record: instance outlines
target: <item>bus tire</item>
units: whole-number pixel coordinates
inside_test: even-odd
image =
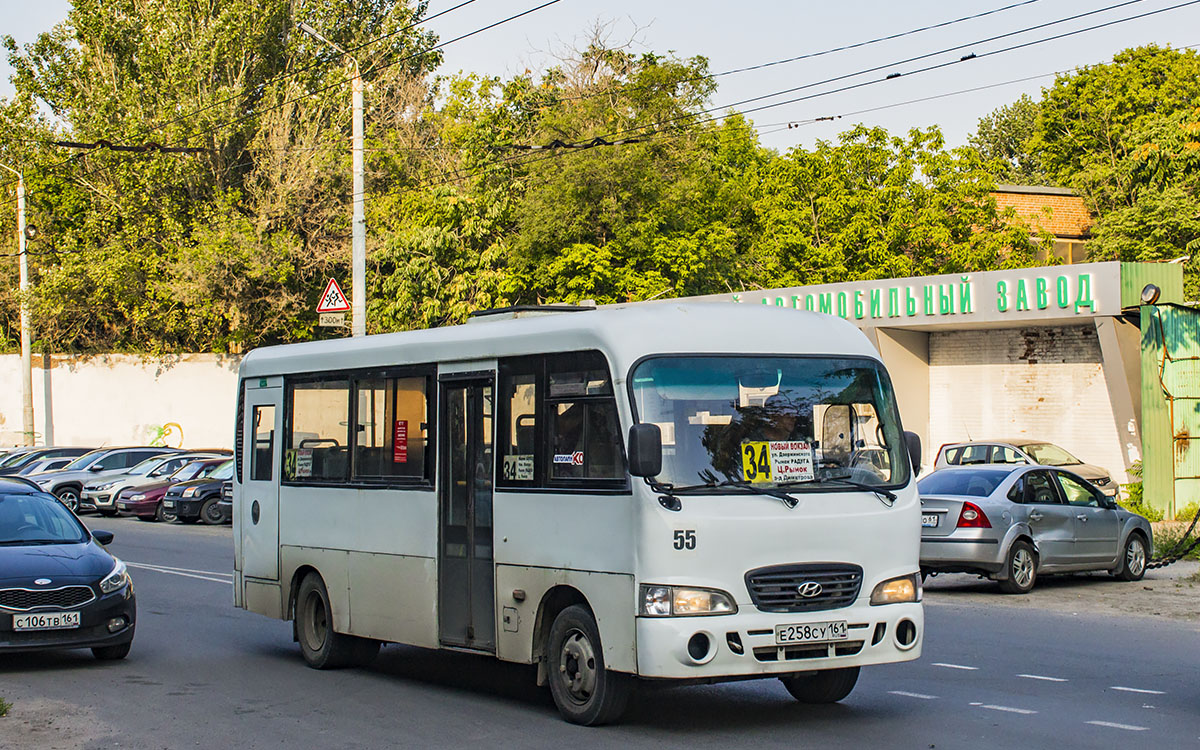
[[[633,684],[631,676],[609,671],[605,668],[601,642],[595,619],[588,609],[581,605],[572,605],[561,611],[554,620],[548,637],[546,652],[548,679],[554,701],[564,719],[572,723],[588,726],[602,725],[618,720],[627,707]]]
[[[848,696],[855,686],[860,672],[860,667],[843,668],[823,670],[807,674],[789,675],[779,678],[787,690],[797,701],[808,704],[824,704],[837,702]]]
[[[303,658],[310,667],[317,669],[335,669],[349,666],[356,661],[358,638],[334,632],[332,612],[326,587],[319,575],[311,573],[303,579],[298,591],[295,611],[297,635]]]

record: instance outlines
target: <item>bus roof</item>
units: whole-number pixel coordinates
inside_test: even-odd
[[[827,314],[753,304],[664,302],[607,306],[590,310],[501,319],[484,317],[467,324],[430,329],[258,348],[247,354],[240,365],[242,378],[443,362],[460,362],[561,351],[598,349],[606,353],[619,381],[637,359],[654,354],[811,354],[880,357],[864,334],[849,322]]]

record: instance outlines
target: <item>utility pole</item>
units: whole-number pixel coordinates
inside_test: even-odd
[[[345,50],[327,39],[306,23],[299,21],[298,26],[303,32],[328,45],[344,56],[353,65],[352,90],[352,162],[353,176],[352,217],[352,272],[351,293],[352,337],[364,336],[366,327],[366,310],[365,277],[366,234],[364,202],[364,162],[363,83],[358,61]]]
[[[17,230],[19,253],[20,323],[22,383],[23,440],[26,446],[34,445],[34,424],[31,367],[30,314],[28,300],[29,277],[26,249],[25,192],[22,173],[15,169],[6,165],[1,166],[17,175],[17,207],[18,213]]]

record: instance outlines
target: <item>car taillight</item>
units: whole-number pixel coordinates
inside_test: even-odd
[[[957,528],[991,528],[991,525],[985,513],[979,507],[972,503],[968,502],[964,502],[957,523]]]

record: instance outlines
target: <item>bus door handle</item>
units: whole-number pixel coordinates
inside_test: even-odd
[[[1084,522],[1087,522],[1088,518],[1089,517],[1085,514],[1077,514],[1076,517],[1079,521],[1080,520]]]
[[[1043,514],[1035,511],[1029,514],[1029,519],[1032,521],[1039,521],[1043,518]]]

